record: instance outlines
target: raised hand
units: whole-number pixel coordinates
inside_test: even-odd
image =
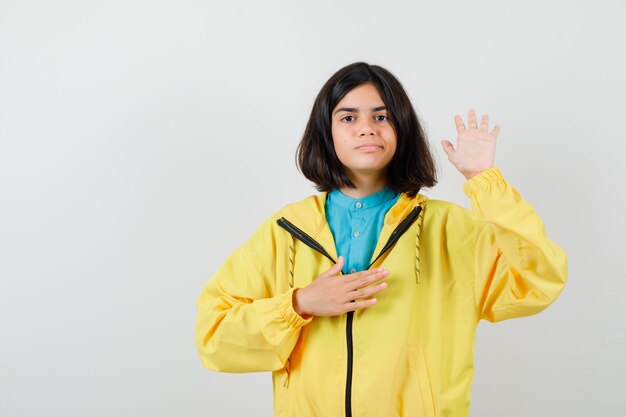
[[[501,128],[497,125],[489,132],[488,129],[489,119],[487,114],[483,115],[481,119],[480,127],[477,126],[476,113],[474,109],[470,109],[468,113],[468,127],[466,128],[461,116],[457,114],[454,118],[458,134],[456,148],[447,140],[442,140],[441,142],[450,162],[469,180],[469,179],[487,169],[493,167],[495,155],[496,140]]]
[[[377,303],[375,298],[367,298],[387,287],[385,282],[373,285],[388,275],[388,271],[382,268],[378,268],[344,275],[339,275],[344,263],[344,258],[340,256],[336,264],[318,277],[305,287],[293,292],[293,306],[295,311],[303,317],[312,316],[336,316],[351,311],[363,309]]]

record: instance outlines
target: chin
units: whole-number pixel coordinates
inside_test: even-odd
[[[382,174],[385,170],[385,165],[362,165],[349,168],[347,169],[354,173],[359,175],[363,175]]]

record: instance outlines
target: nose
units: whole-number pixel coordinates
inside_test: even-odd
[[[374,135],[374,129],[372,125],[370,120],[365,120],[359,125],[358,130],[360,136],[364,136],[368,134],[370,135]]]

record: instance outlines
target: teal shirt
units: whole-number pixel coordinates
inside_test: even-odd
[[[325,205],[326,218],[334,238],[338,256],[343,256],[345,260],[342,272],[346,274],[364,270],[369,266],[381,231],[384,223],[384,218],[387,212],[395,203],[401,195],[386,187],[382,190],[374,194],[358,199],[354,199],[345,195],[336,189],[329,192]]]

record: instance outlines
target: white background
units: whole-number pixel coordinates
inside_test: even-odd
[[[194,347],[196,297],[219,264],[269,216],[284,205],[316,192],[295,168],[294,155],[316,95],[327,78],[344,65],[361,60],[387,68],[401,80],[426,128],[440,167],[439,185],[424,194],[470,206],[461,189],[464,179],[447,160],[438,141],[456,138],[453,117],[473,107],[502,127],[495,164],[543,218],[549,236],[569,254],[569,281],[561,297],[546,312],[534,317],[478,326],[471,416],[626,416],[623,379],[626,368],[625,155],[624,3],[619,1],[376,1],[308,2],[244,1],[29,1],[0,1],[0,417],[169,416],[272,416],[271,374],[221,374],[203,369]]]

